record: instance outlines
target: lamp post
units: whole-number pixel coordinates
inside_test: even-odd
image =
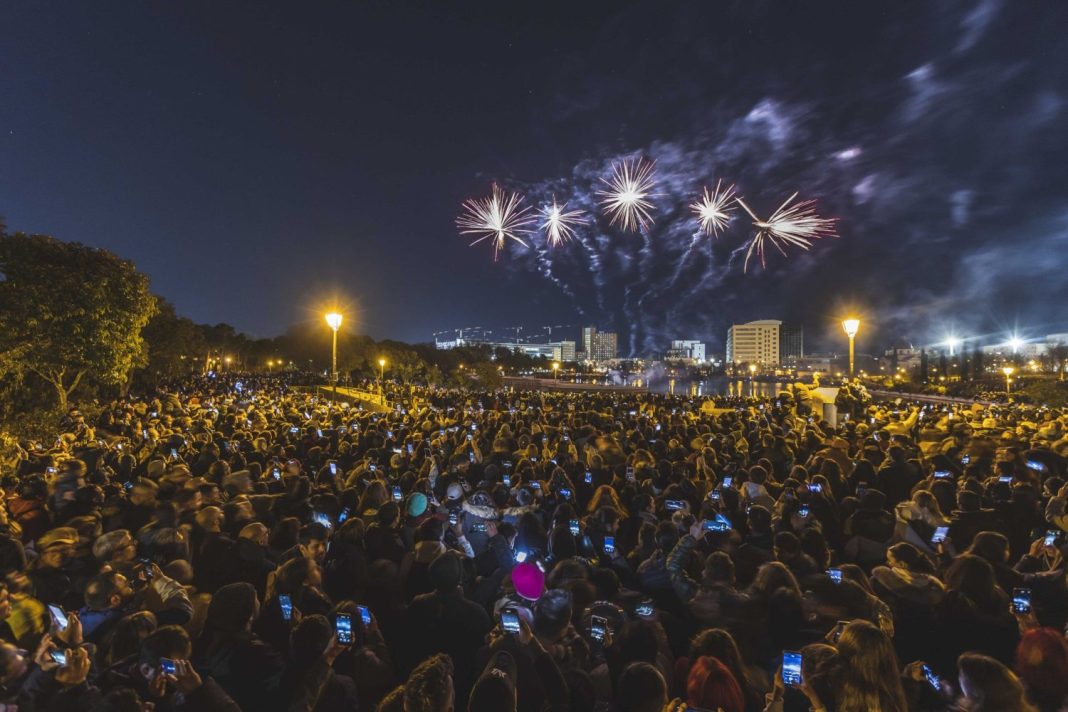
[[[554,381],[558,383],[558,374],[560,366],[560,362],[553,362],[552,366],[554,374]]]
[[[378,362],[380,367],[379,390],[380,394],[384,394],[384,368],[386,361],[384,358],[380,358]]]
[[[956,348],[961,344],[961,339],[955,336],[951,336],[947,338],[946,343],[949,349],[949,356],[954,356]]]
[[[855,337],[858,332],[860,323],[858,319],[854,318],[847,318],[842,323],[843,328],[849,339],[849,375],[851,379],[854,375],[855,363],[855,353],[854,349],[855,343]]]
[[[1003,374],[1005,375],[1006,381],[1006,393],[1011,393],[1011,377],[1015,370],[1013,366],[1004,366],[1002,369]]]
[[[337,395],[337,383],[338,379],[337,368],[337,334],[343,320],[342,314],[333,312],[325,315],[326,321],[332,330],[333,334],[332,345],[332,367],[331,371],[332,375],[333,392],[335,400]]]

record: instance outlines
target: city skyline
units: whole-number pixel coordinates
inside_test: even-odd
[[[171,7],[123,5],[105,17],[86,4],[9,4],[0,11],[0,93],[0,212],[9,228],[110,249],[150,275],[153,289],[197,322],[226,322],[253,336],[274,336],[293,323],[312,322],[331,297],[352,305],[348,327],[379,337],[419,342],[461,313],[477,324],[545,323],[564,313],[619,334],[620,351],[643,354],[678,338],[718,343],[727,327],[767,316],[805,325],[812,344],[837,344],[841,314],[856,310],[868,326],[860,342],[936,341],[942,333],[1033,336],[1068,330],[1058,305],[1068,297],[1064,280],[1068,166],[1054,157],[1068,152],[1063,120],[1068,101],[1068,50],[1056,31],[1068,10],[1058,5],[1042,13],[1002,0],[872,9],[840,1],[797,9],[768,1],[739,5],[635,2],[540,6],[527,12],[481,2],[465,14],[434,7],[326,5],[302,10],[271,2],[254,8],[193,2]],[[795,192],[836,222],[837,236],[742,269],[746,245],[756,227],[740,206],[720,217],[722,228],[708,235],[690,207],[722,178],[762,218]],[[506,247],[495,264],[491,250],[469,249],[454,224],[465,200],[487,196],[495,182],[536,212],[554,199],[586,215],[572,239],[550,248],[540,234]],[[656,164],[649,223],[639,232],[608,224],[599,193],[622,160]]]

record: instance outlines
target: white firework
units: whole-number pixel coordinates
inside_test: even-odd
[[[648,199],[653,196],[655,186],[654,163],[643,159],[621,161],[613,166],[613,173],[610,179],[601,179],[609,189],[598,192],[602,206],[611,219],[611,223],[629,231],[646,228],[653,223],[651,212],[654,206]]]
[[[531,233],[537,217],[531,213],[529,207],[522,207],[523,197],[516,193],[506,193],[494,182],[491,195],[485,198],[469,199],[463,203],[463,213],[455,220],[461,235],[478,235],[479,237],[469,244],[473,246],[486,240],[491,240],[494,246],[494,261],[509,239],[528,246],[521,236]]]
[[[547,246],[556,247],[574,238],[574,230],[576,226],[588,222],[582,210],[566,210],[567,202],[559,206],[554,195],[552,205],[542,208],[541,213],[543,220],[541,227],[545,232]]]
[[[701,230],[707,235],[718,237],[720,231],[726,228],[732,217],[733,210],[731,203],[735,197],[735,188],[733,184],[723,189],[721,181],[717,181],[715,188],[711,190],[707,187],[704,188],[702,196],[690,206],[692,211],[698,219]]]
[[[807,251],[812,245],[812,240],[834,236],[836,219],[820,217],[815,210],[816,200],[805,200],[791,206],[790,204],[797,196],[796,191],[766,220],[759,219],[740,197],[735,199],[753,219],[753,224],[757,229],[747,248],[743,271],[747,271],[750,259],[755,253],[761,261],[761,267],[765,267],[766,248],[769,243],[786,257],[785,247],[796,246]]]

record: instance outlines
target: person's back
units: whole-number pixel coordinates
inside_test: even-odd
[[[437,653],[447,653],[454,662],[454,684],[459,699],[465,699],[475,676],[475,657],[492,625],[491,619],[483,608],[465,598],[459,586],[463,569],[460,557],[453,552],[445,552],[431,563],[428,571],[436,591],[417,596],[408,607],[404,620],[405,634],[399,640],[401,648],[397,651],[404,667],[409,668],[417,662]]]

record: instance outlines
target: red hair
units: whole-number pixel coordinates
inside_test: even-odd
[[[1024,682],[1034,698],[1061,700],[1068,694],[1068,641],[1055,629],[1045,627],[1030,630],[1023,634],[1016,649],[1015,668],[1019,676]]]
[[[720,709],[724,712],[745,712],[745,700],[740,687],[732,672],[714,656],[701,656],[691,667],[687,682],[687,701],[689,705],[710,709]]]

